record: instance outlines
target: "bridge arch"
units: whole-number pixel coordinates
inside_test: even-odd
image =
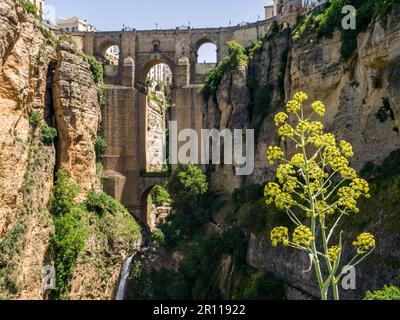
[[[155,218],[152,214],[151,209],[149,206],[149,197],[154,187],[158,185],[160,186],[164,186],[167,178],[142,178],[140,182],[142,192],[139,199],[139,206],[137,206],[137,210],[135,216],[145,225],[150,229],[154,229],[155,225]]]
[[[120,60],[119,57],[121,49],[120,46],[120,41],[116,41],[118,40],[114,38],[107,38],[103,40],[102,40],[100,44],[97,47],[97,53],[96,55],[103,60],[103,62],[114,60],[115,60],[116,64],[119,64]],[[112,48],[117,48],[117,52],[110,52],[110,49],[114,49]]]
[[[171,59],[160,54],[152,54],[148,59],[143,62],[139,68],[139,78],[138,78],[140,82],[145,83],[147,75],[153,67],[159,64],[167,64],[170,69],[174,79],[175,71],[175,64]]]

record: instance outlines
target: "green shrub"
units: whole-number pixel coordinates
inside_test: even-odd
[[[151,237],[152,241],[158,245],[164,245],[165,241],[165,237],[163,231],[159,229],[155,229],[157,230],[153,231]]]
[[[162,206],[166,203],[170,201],[170,196],[167,190],[161,186],[157,185],[155,186],[154,186],[151,192],[151,198],[153,202],[157,207],[161,207]]]
[[[80,190],[79,186],[70,183],[68,174],[62,170],[57,173],[57,180],[51,196],[51,212],[54,217],[53,219],[55,227],[54,235],[51,240],[51,244],[55,256],[56,282],[56,289],[55,294],[57,298],[66,298],[68,293],[69,282],[71,271],[75,267],[78,255],[83,251],[85,241],[86,231],[82,226],[81,217],[84,211],[82,207],[74,201]]]
[[[55,232],[51,240],[51,242],[55,252],[56,286],[56,296],[59,298],[65,298],[69,290],[68,290],[70,275],[72,270],[76,264],[78,256],[84,248],[86,233],[85,229],[82,228],[81,219],[82,212],[81,208],[75,206],[68,212],[60,215],[54,218]]]
[[[51,145],[54,141],[58,134],[56,129],[48,126],[47,124],[42,124],[41,129],[41,140],[43,144],[47,145]]]
[[[395,117],[393,109],[391,107],[390,102],[388,97],[382,99],[382,106],[380,107],[375,115],[378,120],[382,123],[386,122],[390,117],[391,120],[395,120]]]
[[[388,15],[396,5],[398,5],[397,0],[375,0],[374,13],[378,20],[380,22],[382,26],[386,26],[387,21],[387,17]]]
[[[103,69],[103,65],[93,56],[86,55],[83,53],[80,54],[84,61],[88,63],[93,77],[94,82],[97,84],[103,84],[104,78]]]
[[[37,9],[36,7],[31,1],[27,0],[21,0],[21,3],[25,10],[29,13],[35,16],[37,16]]]
[[[382,88],[382,81],[381,76],[379,72],[376,72],[371,75],[371,80],[373,87],[373,88],[377,89]]]
[[[108,212],[114,214],[118,211],[119,207],[119,206],[115,199],[111,197],[103,192],[99,193],[93,192],[95,191],[89,191],[87,199],[85,203],[86,207],[86,209],[90,212],[94,212],[99,215],[101,216],[106,212]]]
[[[29,124],[34,128],[38,127],[38,126],[40,123],[42,118],[40,112],[34,111],[34,113],[33,111],[29,117]]]
[[[383,290],[372,291],[374,292],[369,291],[366,293],[365,300],[400,300],[400,288],[393,285],[389,285],[389,286],[386,285]]]
[[[42,26],[41,25],[40,30],[44,38],[49,40],[53,43],[57,42],[56,41],[56,39],[54,35],[47,27]]]
[[[208,188],[207,178],[203,172],[195,165],[190,164],[185,167],[180,166],[172,176],[168,184],[168,190],[175,204],[195,204],[198,199],[207,192]]]
[[[101,108],[103,108],[104,107],[106,103],[105,96],[105,92],[103,87],[102,87],[97,90],[97,92],[98,102]]]
[[[95,147],[96,155],[98,159],[102,157],[103,156],[105,152],[107,147],[107,143],[105,139],[103,137],[100,136],[96,139],[95,143]]]
[[[260,54],[263,50],[264,46],[264,42],[262,41],[256,41],[253,45],[246,49],[246,53],[249,57],[250,60],[254,59],[254,57],[258,54]]]
[[[164,167],[163,165],[163,168],[161,172],[148,172],[145,170],[141,170],[140,173],[140,177],[155,178],[166,178],[170,177],[171,173],[170,169],[168,167]]]
[[[67,172],[60,170],[57,174],[56,184],[52,191],[51,200],[51,205],[50,210],[53,215],[57,216],[61,214],[70,212],[72,208],[76,205],[75,199],[81,190],[79,186],[75,185],[69,181],[69,176]]]
[[[243,204],[249,201],[257,199],[261,199],[263,198],[264,190],[264,186],[262,185],[256,184],[252,184],[239,188],[235,189],[232,195],[232,198],[235,204]]]
[[[233,293],[233,300],[285,300],[286,296],[285,288],[281,282],[275,279],[269,274],[262,271],[258,271],[249,268],[249,269],[244,271],[239,280],[239,285],[235,289]]]
[[[341,34],[341,42],[342,42],[340,50],[341,56],[346,60],[351,57],[357,48],[357,32],[354,30],[343,30]]]
[[[360,172],[361,176],[366,179],[372,179],[379,178],[384,180],[387,178],[393,177],[400,174],[400,165],[399,167],[400,160],[400,149],[390,152],[390,155],[383,160],[382,164],[378,165],[375,165],[371,162],[367,162]]]

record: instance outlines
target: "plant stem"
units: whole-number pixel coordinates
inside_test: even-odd
[[[306,182],[306,186],[307,186],[310,204],[310,208],[312,212],[311,221],[311,228],[312,234],[315,238],[316,232],[316,224],[315,205],[312,192],[309,187],[310,186],[309,163],[305,147],[304,131],[301,134],[301,141],[302,151],[305,163],[306,171],[306,176],[305,174]],[[313,254],[314,258],[314,267],[320,289],[321,295],[321,300],[327,300],[327,291],[325,288],[321,270],[316,246],[315,239],[314,239],[311,244],[311,250]],[[301,119],[303,120],[304,116],[303,115],[303,111],[302,109]]]

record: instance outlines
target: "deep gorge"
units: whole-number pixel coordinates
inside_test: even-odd
[[[115,161],[111,156],[104,162],[105,142],[102,136],[109,120],[120,112],[109,113],[109,101],[119,101],[125,89],[116,87],[111,90],[103,82],[103,65],[93,57],[82,52],[78,37],[51,33],[16,0],[3,0],[0,7],[0,296],[10,299],[115,299],[121,269],[126,259],[136,252],[127,286],[127,299],[312,299],[318,297],[313,274],[297,272],[308,268],[308,259],[294,251],[274,249],[269,240],[270,229],[286,221],[285,214],[264,204],[264,183],[274,178],[275,168],[267,164],[266,147],[278,143],[290,154],[295,152],[275,136],[274,115],[283,109],[286,101],[297,91],[307,92],[311,100],[322,100],[327,106],[326,128],[354,145],[355,157],[352,164],[371,185],[372,199],[361,202],[362,213],[350,217],[343,226],[351,230],[346,237],[347,247],[356,233],[367,229],[374,232],[379,244],[376,251],[359,269],[357,290],[343,292],[343,299],[363,299],[366,291],[382,289],[385,284],[397,284],[400,273],[400,222],[397,214],[400,206],[399,164],[400,74],[400,10],[398,6],[387,12],[387,19],[373,19],[353,38],[358,41],[349,45],[342,33],[334,28],[331,34],[316,34],[313,15],[301,19],[290,29],[274,23],[263,38],[247,47],[232,42],[233,48],[203,82],[186,88],[183,95],[195,111],[185,122],[201,120],[201,128],[254,129],[256,134],[256,169],[249,177],[237,177],[231,165],[206,166],[203,171],[191,166],[181,169],[164,179],[173,211],[152,233],[124,206],[103,191],[111,183],[118,187],[119,176],[106,175],[107,161]],[[42,289],[42,267],[54,264],[58,283],[56,290],[44,293]],[[178,176],[179,171],[191,178],[192,184],[185,184]],[[187,64],[181,59],[179,72],[187,75]],[[140,91],[131,87],[133,98]],[[160,205],[166,200],[163,194]]]

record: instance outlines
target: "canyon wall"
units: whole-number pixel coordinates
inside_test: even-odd
[[[80,186],[80,192],[76,202],[84,201],[90,190],[99,192],[101,188],[100,177],[97,171],[95,146],[101,119],[101,111],[98,99],[98,87],[93,78],[90,66],[68,39],[60,39],[47,30],[35,16],[26,11],[19,0],[3,0],[0,4],[0,215],[0,295],[12,299],[43,299],[49,297],[49,292],[44,292],[42,282],[42,267],[54,264],[54,254],[51,240],[55,232],[54,218],[50,212],[51,193],[58,169],[67,172],[72,183]],[[107,214],[97,219],[94,213],[86,212],[81,219],[87,233],[84,251],[79,255],[76,267],[72,272],[69,287],[69,297],[75,299],[112,299],[121,266],[125,258],[140,246],[140,228],[128,212],[121,206],[114,215]]]
[[[210,171],[213,190],[227,197],[237,187],[273,180],[276,167],[269,166],[266,155],[266,148],[271,145],[279,145],[290,154],[294,153],[294,147],[279,140],[273,116],[283,109],[284,102],[289,100],[295,92],[302,91],[307,93],[311,101],[320,100],[326,104],[327,111],[324,123],[326,129],[335,133],[339,139],[345,139],[353,145],[356,156],[350,162],[358,171],[368,162],[379,164],[395,150],[400,149],[400,103],[399,83],[400,63],[400,11],[395,11],[390,17],[386,28],[375,22],[357,37],[357,51],[347,60],[342,58],[340,52],[341,42],[340,33],[336,32],[332,38],[317,38],[313,33],[298,41],[293,40],[289,30],[281,31],[264,41],[262,50],[254,56],[247,71],[235,70],[225,75],[219,88],[216,104],[211,97],[204,106],[205,127],[240,128],[248,126],[256,129],[256,163],[254,173],[242,181],[234,177],[232,166],[215,166]],[[376,216],[364,218],[364,226],[360,231],[370,231],[376,234],[379,246],[371,259],[357,268],[357,289],[344,292],[342,297],[347,299],[362,298],[366,290],[378,289],[387,283],[396,283],[400,273],[398,248],[400,239],[397,227],[387,228],[390,224],[398,226],[398,220],[391,213],[389,208],[382,208],[377,198],[368,204],[377,209]],[[314,273],[300,272],[309,268],[309,258],[292,250],[273,248],[270,243],[269,234],[274,225],[267,223],[268,227],[259,234],[251,233],[249,239],[248,262],[251,266],[271,272],[287,283],[291,292],[304,292],[311,296],[318,296]],[[357,235],[356,218],[343,227],[350,231],[346,237],[346,251],[351,251],[351,242]],[[375,115],[385,102],[389,104],[395,116],[381,123]],[[254,110],[254,99],[264,99],[265,103],[262,110]],[[225,208],[215,217],[219,223],[224,224],[222,217]],[[249,103],[249,88],[252,92],[252,103]],[[242,117],[234,116],[237,111]]]

